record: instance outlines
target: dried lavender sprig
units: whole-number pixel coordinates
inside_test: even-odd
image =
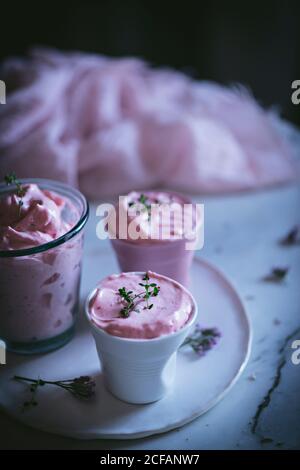
[[[182,344],[181,347],[188,345],[201,357],[203,356],[217,344],[219,339],[221,335],[220,331],[215,327],[209,328],[202,328],[198,322],[195,327],[195,328],[192,334],[188,336]]]
[[[32,395],[30,400],[24,402],[23,409],[27,409],[38,404],[36,399],[36,395],[37,391],[40,386],[49,385],[54,385],[64,389],[70,393],[75,397],[79,399],[88,399],[92,397],[95,393],[95,389],[96,383],[91,377],[87,376],[82,376],[71,379],[56,381],[51,381],[40,379],[42,378],[35,379],[19,376],[14,376],[13,379],[19,381],[23,381],[31,383],[29,389]]]
[[[289,268],[287,267],[275,267],[270,271],[271,272],[260,279],[264,282],[276,283],[280,283],[284,281],[289,271]]]
[[[279,244],[283,246],[287,246],[298,245],[300,244],[300,226],[298,225],[296,225],[282,238],[279,240]]]

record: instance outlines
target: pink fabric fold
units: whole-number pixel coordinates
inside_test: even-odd
[[[2,66],[0,77],[11,91],[7,98],[7,104],[0,106],[0,170],[3,175],[12,170],[20,177],[46,177],[66,182],[79,187],[88,197],[95,199],[143,188],[158,187],[195,192],[223,192],[257,188],[292,181],[298,173],[298,163],[294,160],[295,148],[285,133],[286,127],[274,113],[263,110],[245,89],[240,87],[228,88],[212,83],[194,81],[179,73],[170,70],[152,69],[138,59],[111,59],[100,56],[77,53],[63,53],[43,49],[33,51],[27,59],[9,59]]]

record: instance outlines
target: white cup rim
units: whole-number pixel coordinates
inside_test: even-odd
[[[148,343],[157,343],[165,341],[171,337],[174,338],[182,334],[193,325],[196,320],[198,312],[198,307],[196,302],[193,296],[189,290],[184,286],[178,282],[169,277],[156,273],[161,277],[176,284],[188,294],[192,301],[193,307],[193,311],[190,316],[188,320],[178,331],[172,332],[156,337],[147,339],[141,338],[131,338],[118,336],[108,333],[100,327],[98,326],[91,320],[89,312],[89,305],[90,301],[96,292],[98,287],[95,287],[88,295],[85,302],[85,307],[84,309],[86,318],[93,329],[96,332],[110,338],[111,340],[126,343],[133,343],[137,344]],[[145,274],[145,271],[129,271],[125,273],[136,274]]]

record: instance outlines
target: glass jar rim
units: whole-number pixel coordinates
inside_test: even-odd
[[[22,249],[14,250],[0,250],[0,258],[19,257],[26,256],[43,252],[58,246],[71,239],[80,232],[88,220],[89,214],[89,205],[87,200],[83,194],[78,190],[67,184],[55,180],[39,178],[25,178],[19,180],[21,184],[39,184],[47,186],[52,186],[54,191],[56,190],[64,190],[74,194],[83,204],[83,211],[77,223],[67,232],[61,236],[49,242],[40,245]],[[8,186],[4,183],[0,183],[0,191],[6,188],[8,192],[17,186],[13,184]]]

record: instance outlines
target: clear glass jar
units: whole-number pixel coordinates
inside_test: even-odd
[[[0,251],[0,338],[5,341],[8,350],[23,354],[47,352],[62,346],[72,338],[78,309],[83,245],[83,229],[88,218],[89,208],[85,197],[78,191],[62,183],[44,179],[24,179],[21,184],[35,183],[42,189],[51,190],[72,203],[65,206],[62,212],[64,220],[72,224],[73,228],[59,238],[44,244],[25,249]],[[0,184],[0,198],[14,191],[14,187]]]

